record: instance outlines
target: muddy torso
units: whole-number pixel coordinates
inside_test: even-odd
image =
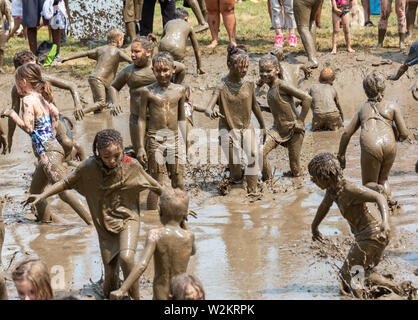
[[[178,227],[166,227],[160,232],[154,255],[155,276],[154,277],[153,290],[154,294],[153,299],[161,300],[165,300],[168,298],[170,279],[179,274],[186,272],[190,257],[193,250],[193,237],[192,233]]]
[[[149,92],[149,99],[147,109],[147,129],[154,131],[167,128],[177,133],[178,129],[179,104],[181,99],[184,97],[184,86],[171,83],[168,87],[164,88],[159,87],[157,83],[155,83],[146,87]]]
[[[271,110],[274,120],[274,125],[278,130],[281,137],[284,138],[288,136],[295,123],[297,116],[294,109],[291,105],[295,103],[292,97],[280,90],[280,85],[277,85],[270,88],[267,94],[267,98],[268,104]]]
[[[335,88],[328,84],[318,83],[320,84],[313,84],[310,88],[309,93],[312,97],[312,103],[311,107],[313,114],[323,114],[335,112],[339,112],[335,102],[336,92]]]
[[[164,28],[164,36],[161,40],[158,46],[159,51],[166,51],[170,52],[173,56],[174,60],[181,61],[185,58],[186,50],[187,39],[192,29],[190,25],[186,21],[179,19],[169,21]]]
[[[393,118],[393,109],[390,104],[388,104],[383,101],[379,102],[373,108],[373,104],[368,101],[364,103],[359,112],[359,118],[361,125],[360,143],[363,150],[374,156],[378,159],[380,159],[386,154],[396,152],[396,140],[392,126]]]
[[[326,191],[330,193],[331,197],[337,205],[343,217],[346,219],[350,226],[351,231],[355,237],[356,241],[367,240],[379,240],[381,235],[380,226],[380,222],[372,215],[368,206],[372,204],[367,205],[365,202],[357,199],[353,192],[348,190],[347,187],[354,188],[366,188],[362,186],[358,186],[344,180],[341,190],[336,193]]]
[[[215,90],[219,90],[219,95],[217,103],[219,107],[220,112],[226,119],[220,118],[219,123],[219,130],[224,128],[229,130],[234,129],[245,129],[251,127],[251,115],[253,104],[255,101],[255,88],[253,82],[243,81],[240,87],[233,84],[232,88],[224,76],[221,83]]]
[[[117,72],[120,60],[120,49],[112,45],[108,45],[97,48],[95,56],[89,57],[97,60],[97,64],[95,70],[91,73],[90,77],[96,78],[102,80],[105,84],[106,87],[109,87]]]

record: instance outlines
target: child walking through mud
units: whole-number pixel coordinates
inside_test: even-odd
[[[164,26],[164,30],[158,47],[159,51],[167,51],[172,55],[175,61],[183,62],[186,52],[187,39],[190,39],[194,52],[196,61],[196,70],[197,74],[202,74],[206,73],[202,70],[201,55],[196,35],[188,21],[188,12],[183,8],[177,8],[175,12],[175,19],[170,21]]]
[[[340,141],[338,156],[341,166],[344,169],[346,165],[345,155],[348,144],[353,134],[361,127],[360,139],[361,153],[361,172],[363,185],[374,183],[380,185],[384,192],[391,207],[396,206],[396,201],[392,200],[391,192],[388,180],[390,170],[396,157],[397,149],[397,141],[404,141],[409,135],[407,128],[399,107],[387,99],[384,99],[385,81],[385,77],[381,74],[377,72],[373,72],[365,77],[363,81],[363,87],[368,99],[354,116],[350,123],[345,129]]]
[[[332,46],[332,50],[331,54],[336,54],[337,52],[338,35],[340,30],[340,21],[342,24],[343,30],[348,52],[353,53],[356,51],[351,48],[350,28],[349,19],[349,15],[347,15],[351,12],[350,5],[350,0],[332,0],[332,21],[333,25]]]
[[[389,210],[384,196],[368,188],[348,181],[344,179],[342,170],[336,157],[329,153],[320,153],[313,158],[308,165],[308,169],[311,176],[311,180],[320,188],[326,190],[325,195],[318,209],[314,220],[312,224],[312,239],[315,241],[323,241],[324,239],[318,228],[320,224],[326,216],[335,201],[342,215],[348,222],[355,238],[355,242],[351,248],[345,260],[340,272],[340,289],[342,294],[353,294],[360,299],[363,295],[363,290],[351,287],[352,274],[351,274],[353,266],[361,266],[366,272],[366,278],[370,276],[371,270],[379,263],[382,258],[384,250],[388,244],[390,239]],[[376,203],[381,216],[381,221],[372,215],[366,204],[367,202]],[[381,284],[387,282],[384,277],[373,273],[374,282],[378,278]]]
[[[263,149],[263,164],[262,175],[264,182],[272,178],[272,173],[270,164],[267,158],[269,153],[280,144],[288,149],[291,176],[297,177],[302,175],[302,170],[300,164],[300,154],[303,142],[305,130],[304,121],[311,105],[312,99],[307,93],[295,87],[289,83],[279,79],[280,70],[277,58],[271,54],[267,54],[260,59],[259,64],[260,79],[270,87],[267,95],[268,107],[263,107],[263,111],[271,112],[274,119],[274,125],[268,132],[266,140]],[[302,109],[300,113],[296,110],[294,97],[302,100]]]
[[[120,289],[111,293],[110,298],[114,300],[119,300],[124,297],[133,284],[137,281],[149,265],[150,260],[154,257],[154,264],[155,272],[153,286],[153,300],[169,300],[170,280],[175,276],[186,272],[190,257],[196,253],[194,234],[184,228],[184,221],[187,219],[189,199],[187,195],[184,191],[177,189],[164,189],[160,198],[160,219],[162,227],[150,230],[147,235],[144,251],[139,262],[122,285]]]
[[[63,164],[65,155],[63,149],[55,137],[57,123],[59,120],[59,114],[58,110],[53,103],[53,94],[49,85],[42,77],[41,69],[39,65],[30,63],[21,66],[17,69],[15,79],[18,92],[23,98],[23,113],[22,118],[12,109],[8,108],[1,110],[0,117],[8,117],[12,120],[31,137],[34,154],[39,160],[37,169],[33,177],[33,181],[43,180],[47,181],[52,184],[60,180],[65,175],[65,168]],[[60,198],[71,206],[76,212],[88,225],[90,224],[88,212],[82,203],[80,198],[68,192],[63,192],[59,194]],[[45,210],[41,209],[38,212],[38,220],[45,222],[49,222],[52,216],[46,216]],[[42,181],[40,184],[42,191],[46,184]],[[34,191],[32,187],[30,191]]]
[[[137,160],[123,155],[123,141],[119,132],[113,129],[106,129],[97,133],[93,143],[93,156],[84,161],[68,176],[57,183],[40,195],[30,195],[26,202],[35,204],[48,197],[69,189],[75,189],[86,198],[97,234],[105,272],[104,277],[104,294],[107,299],[111,291],[118,289],[119,275],[119,264],[126,279],[134,268],[134,257],[137,246],[140,224],[140,213],[139,200],[140,192],[146,189],[152,190],[157,193],[161,193],[161,186],[151,177],[147,174]],[[132,299],[139,299],[139,282],[134,282],[129,292]]]
[[[85,114],[92,112],[99,112],[108,106],[109,90],[111,84],[118,70],[119,63],[124,61],[129,63],[133,63],[130,57],[120,49],[123,43],[124,37],[123,33],[118,29],[111,29],[107,36],[108,44],[88,51],[78,53],[69,57],[60,59],[60,62],[64,62],[75,59],[86,57],[97,60],[96,68],[90,75],[88,79],[91,90],[93,95],[94,105],[83,110]]]
[[[256,148],[257,143],[254,129],[251,123],[251,113],[253,113],[257,119],[263,134],[263,144],[265,140],[265,126],[261,111],[255,95],[255,87],[254,83],[243,80],[248,70],[249,62],[249,58],[245,46],[228,46],[227,63],[229,72],[216,87],[208,104],[206,109],[205,114],[212,119],[219,118],[219,124],[220,140],[223,153],[227,156],[232,183],[240,184],[243,180],[244,175],[247,181],[247,192],[250,194],[257,194],[257,188],[258,173],[253,172],[249,174],[247,167],[253,168],[257,165]],[[255,163],[242,164],[240,159],[243,148],[248,160],[253,161]],[[214,111],[215,105],[219,105],[219,112]],[[245,168],[243,173],[242,166]]]
[[[138,159],[143,165],[148,164],[148,170],[153,178],[162,184],[165,167],[171,180],[172,187],[184,189],[184,177],[183,179],[184,165],[180,158],[182,151],[180,147],[181,145],[179,140],[185,138],[185,112],[184,108],[185,96],[185,90],[184,86],[172,83],[171,79],[175,71],[174,66],[174,61],[171,55],[166,52],[159,52],[152,59],[153,71],[157,81],[139,90],[140,97],[139,122],[138,131],[139,140]],[[147,201],[147,208],[150,210],[157,210],[158,196],[154,193],[150,191]],[[179,138],[179,127],[181,136]]]

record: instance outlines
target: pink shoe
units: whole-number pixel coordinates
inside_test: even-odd
[[[296,35],[293,33],[291,33],[288,38],[287,40],[289,45],[289,46],[294,47],[298,46],[296,45],[298,44]]]
[[[274,46],[282,47],[284,42],[284,38],[283,35],[279,34],[277,34],[275,38]]]

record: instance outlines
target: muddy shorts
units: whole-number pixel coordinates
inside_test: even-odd
[[[329,112],[331,113],[326,113],[318,114],[314,113],[313,115],[312,124],[312,129],[313,131],[322,130],[335,130],[344,126],[339,112]]]
[[[89,76],[88,81],[92,92],[94,104],[100,104],[100,109],[106,108],[107,104],[107,100],[109,96],[109,92],[110,90],[101,79],[95,77]]]
[[[162,173],[167,170],[169,176],[176,174],[182,174],[184,170],[184,165],[179,163],[179,147],[178,136],[174,137],[159,137],[155,134],[148,134],[147,137],[147,149],[146,147],[148,158],[148,170],[151,174],[154,173]]]

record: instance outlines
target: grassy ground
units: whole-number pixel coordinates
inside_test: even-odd
[[[255,3],[248,0],[243,0],[242,2],[235,5],[235,13],[237,21],[237,25],[236,30],[238,43],[242,43],[247,45],[250,52],[264,53],[273,45],[275,33],[270,29],[271,25],[267,9],[267,1]],[[371,19],[375,26],[365,28],[351,29],[352,47],[356,50],[366,50],[377,43],[377,27],[379,16],[372,16]],[[317,40],[319,51],[326,52],[331,52],[332,21],[331,16],[331,6],[329,0],[324,0],[324,4],[321,18],[322,28],[317,30]],[[205,48],[211,42],[211,36],[209,31],[198,34],[199,43],[203,52],[207,54],[216,53],[221,54],[225,54],[228,43],[228,37],[225,29],[221,21],[218,47],[214,50]],[[28,48],[27,41],[21,38],[12,38],[7,45],[5,60],[5,70],[8,72],[13,72],[12,58],[15,52]],[[63,66],[63,70],[69,70],[73,75],[90,73],[94,67],[95,61],[85,58],[68,62]],[[390,17],[389,26],[385,42],[385,47],[398,47],[398,41],[396,16],[393,7],[393,12]],[[90,47],[81,45],[78,40],[69,39],[66,43],[62,45],[61,56],[67,56],[79,51],[88,50]],[[154,24],[154,33],[160,38],[162,31],[162,20],[159,5],[156,5]],[[48,33],[46,28],[42,28],[39,32],[37,41],[48,40]],[[303,52],[304,50],[299,37],[298,36],[299,44],[296,48],[285,47],[285,51],[289,52],[292,51]],[[345,50],[345,44],[342,29],[339,38],[339,50]],[[190,22],[193,26],[197,26],[197,19],[189,8]],[[183,1],[178,1],[176,6],[181,6]],[[191,48],[189,48],[191,54]]]

